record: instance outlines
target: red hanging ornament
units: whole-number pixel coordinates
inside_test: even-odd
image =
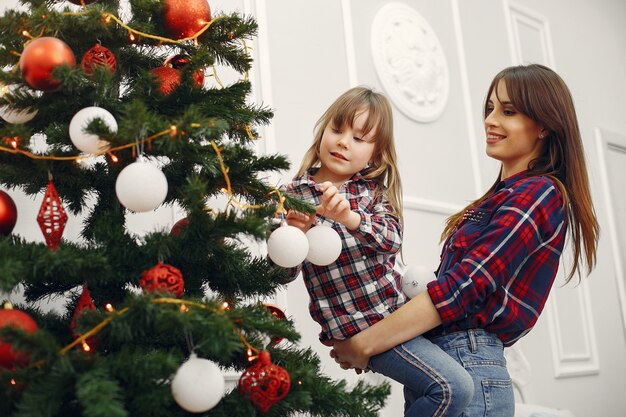
[[[74,53],[66,43],[54,37],[41,37],[30,42],[24,49],[20,58],[20,67],[22,75],[27,84],[35,89],[49,92],[54,91],[60,86],[60,81],[52,77],[53,70],[58,66],[67,65],[74,67],[76,63]]]
[[[103,66],[111,72],[115,72],[117,63],[114,54],[109,49],[97,43],[84,54],[81,60],[81,68],[88,76],[94,73],[96,66]]]
[[[269,310],[273,317],[274,316],[277,320],[281,321],[286,320],[286,316],[284,312],[279,308],[273,305],[269,304],[264,304],[265,308]],[[272,345],[275,345],[281,342],[284,339],[281,337],[277,337],[271,340]]]
[[[4,309],[0,309],[0,329],[10,327],[22,330],[27,333],[34,333],[38,328],[36,322],[27,314],[19,310],[14,310],[10,303],[5,303]],[[2,342],[0,338],[0,368],[4,368],[9,369],[15,366],[23,366],[28,363],[29,357],[27,353],[13,350],[11,344]]]
[[[58,248],[68,217],[62,206],[60,199],[52,181],[49,181],[37,218],[38,222],[46,241],[47,246],[55,252]]]
[[[272,406],[280,401],[288,394],[291,383],[289,374],[285,369],[272,363],[270,355],[268,351],[262,351],[259,355],[257,362],[245,371],[244,371],[239,380],[238,388],[241,395],[248,398],[261,412],[266,413]]]
[[[178,54],[170,57],[165,61],[164,66],[169,66],[179,71],[189,64],[189,56],[182,54]],[[194,72],[192,76],[195,86],[199,88],[203,87],[204,79],[204,71],[200,68]]]
[[[180,39],[192,37],[199,31],[211,20],[211,12],[209,4],[206,0],[164,0],[164,26],[168,33],[176,39]]]
[[[152,70],[150,72],[156,79],[159,85],[159,89],[163,95],[168,95],[173,91],[178,88],[181,82],[181,69],[189,63],[189,58],[185,55],[179,54],[171,57],[166,60],[163,65]],[[197,69],[192,76],[195,87],[202,88],[204,81],[204,73],[202,69]]]
[[[78,300],[78,302],[71,321],[70,326],[72,333],[75,338],[80,337],[82,334],[76,332],[76,322],[78,318],[84,311],[89,310],[95,310],[96,308],[86,283],[85,285],[84,283],[81,295]],[[82,345],[82,349],[86,352],[92,351],[95,347],[96,343],[94,339],[90,337],[85,340]]]
[[[139,284],[145,293],[148,292],[168,292],[179,298],[183,295],[184,289],[184,283],[181,271],[173,266],[159,262],[157,265],[150,269],[143,272]]]
[[[182,233],[184,229],[186,229],[189,223],[188,219],[186,218],[182,218],[174,224],[170,232],[171,237],[172,236],[178,236]]]
[[[98,0],[68,0],[72,3],[77,5],[84,6],[95,2]]]
[[[168,95],[177,88],[180,83],[181,76],[179,72],[173,68],[168,66],[162,66],[152,69],[150,72],[156,79],[159,85],[159,91],[164,95]]]
[[[17,219],[17,208],[13,200],[9,194],[1,190],[0,191],[0,236],[8,236],[12,231],[16,223]]]

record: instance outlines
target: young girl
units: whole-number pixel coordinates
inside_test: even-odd
[[[400,179],[397,171],[391,107],[383,96],[367,88],[357,87],[346,92],[334,102],[317,123],[314,143],[307,152],[297,175],[288,187],[288,191],[316,205],[317,216],[291,212],[287,216],[287,223],[306,232],[316,221],[333,227],[341,237],[343,246],[339,259],[327,266],[316,266],[307,261],[290,271],[293,278],[301,271],[310,296],[310,314],[323,327],[319,339],[326,345],[351,337],[387,316],[404,304],[405,298],[401,290],[401,277],[394,268],[396,254],[400,248],[402,235],[402,207]],[[473,383],[466,371],[439,348],[423,337],[416,337],[386,352],[381,352],[370,361],[369,368],[405,385],[405,397],[412,399],[405,404],[405,416],[458,416],[467,405],[473,393]]]
[[[543,309],[555,277],[568,228],[571,236],[574,262],[567,281],[577,272],[582,257],[590,272],[595,263],[599,229],[591,199],[582,143],[572,99],[569,90],[561,78],[546,66],[535,65],[509,67],[497,74],[489,88],[484,110],[487,155],[501,161],[501,170],[496,182],[485,194],[448,220],[442,235],[445,240],[437,280],[428,284],[427,289],[388,317],[346,341],[335,341],[331,355],[345,367],[366,368],[369,357],[427,332],[427,337],[464,365],[475,380],[475,396],[466,412],[467,416],[514,416],[514,400],[511,381],[505,366],[502,346],[510,346],[531,330]]]

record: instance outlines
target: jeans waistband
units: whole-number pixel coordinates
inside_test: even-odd
[[[470,329],[468,330],[458,331],[440,335],[430,338],[431,341],[444,349],[449,348],[470,346],[473,352],[478,345],[490,345],[503,347],[502,341],[493,333],[480,329]]]

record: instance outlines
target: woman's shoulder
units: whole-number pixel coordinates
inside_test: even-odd
[[[554,177],[546,175],[531,175],[529,176],[524,176],[520,177],[510,184],[508,188],[512,191],[519,190],[538,191],[540,192],[553,190],[560,195],[560,185],[558,180]]]
[[[559,180],[554,177],[547,175],[533,175],[521,177],[509,185],[508,190],[512,197],[516,199],[525,201],[530,205],[535,205],[536,203],[547,204],[558,206],[562,206],[564,201],[563,194],[563,187]]]

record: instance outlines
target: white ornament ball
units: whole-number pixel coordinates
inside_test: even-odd
[[[140,158],[135,162],[130,164],[121,171],[116,181],[116,194],[121,204],[128,209],[135,212],[145,212],[153,210],[162,204],[167,195],[168,189],[167,179],[160,169]]]
[[[306,260],[318,266],[326,266],[336,261],[340,254],[342,249],[342,242],[338,233],[331,227],[324,225],[318,225],[311,228],[306,234],[309,244],[309,248]]]
[[[8,106],[2,106],[0,109],[0,117],[9,123],[14,124],[23,124],[28,122],[34,118],[38,111],[37,109],[28,109],[16,110],[12,109]]]
[[[179,406],[187,411],[196,413],[205,412],[211,409],[217,405],[225,393],[225,381],[220,369],[214,362],[206,359],[198,358],[196,354],[192,353],[187,361],[180,366],[173,379],[171,385],[171,389],[173,397]]]
[[[404,293],[408,298],[412,298],[425,290],[426,284],[436,279],[434,272],[429,268],[418,265],[416,266],[410,266],[406,269],[402,279],[402,289]]]
[[[9,123],[14,124],[23,124],[28,122],[34,118],[38,111],[37,109],[32,109],[28,108],[24,109],[13,109],[8,105],[0,107],[0,117]],[[14,85],[0,85],[0,96],[4,96],[4,94],[12,92],[18,87]]]
[[[115,119],[111,113],[103,108],[93,106],[84,108],[75,114],[72,119],[69,126],[69,132],[70,138],[75,147],[84,153],[96,154],[107,150],[110,145],[108,141],[102,140],[98,136],[85,131],[86,128],[93,119],[100,118],[112,132],[117,132],[118,125]]]
[[[267,242],[268,255],[273,262],[282,267],[289,268],[294,267],[302,263],[307,256],[309,249],[309,243],[304,233],[299,229],[293,226],[285,225],[278,228],[272,232]]]

